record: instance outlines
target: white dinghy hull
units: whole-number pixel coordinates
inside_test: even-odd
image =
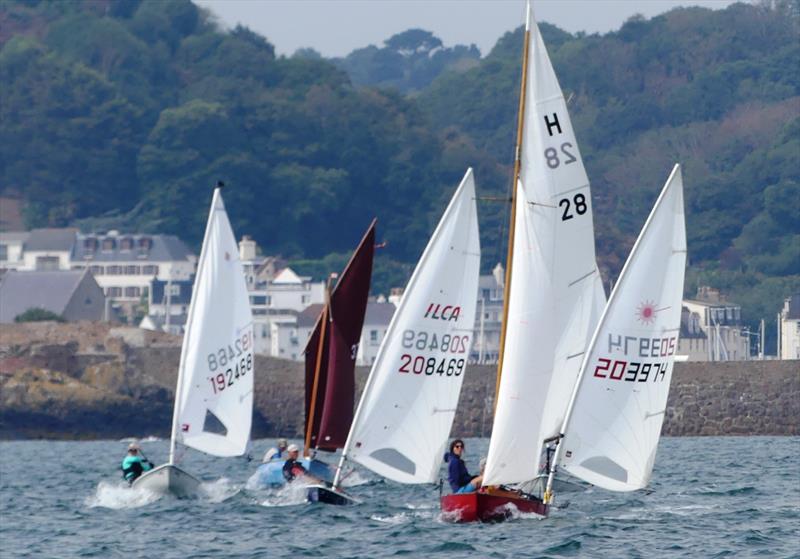
[[[134,481],[132,485],[133,489],[144,489],[151,492],[161,494],[171,494],[176,497],[181,498],[189,498],[196,497],[199,491],[200,481],[177,466],[169,464],[164,464],[153,469],[145,473]]]

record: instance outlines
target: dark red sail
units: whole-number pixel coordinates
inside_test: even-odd
[[[314,416],[309,447],[325,450],[335,450],[344,446],[352,422],[355,393],[355,364],[369,293],[375,243],[375,220],[373,220],[331,293],[325,328],[319,320],[307,346],[306,357],[306,418]],[[316,399],[312,398],[318,355],[320,363],[319,372],[316,381]],[[324,337],[320,356],[320,336],[324,329]]]

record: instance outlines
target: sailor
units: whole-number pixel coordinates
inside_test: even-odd
[[[285,438],[281,438],[277,440],[277,447],[272,447],[267,450],[263,457],[262,462],[265,463],[269,462],[272,460],[281,459],[286,451],[288,446],[288,442]]]
[[[465,464],[462,458],[465,448],[463,440],[459,439],[454,439],[450,445],[450,451],[446,453],[444,459],[448,464],[448,480],[453,493],[468,493],[476,491],[482,486],[482,475],[477,476],[473,476],[468,472]]]
[[[143,474],[142,473],[153,468],[153,463],[141,456],[141,447],[135,442],[129,444],[127,453],[122,462],[121,467],[124,478],[130,484]]]
[[[283,475],[287,482],[293,481],[297,476],[306,475],[307,471],[298,460],[299,452],[299,447],[295,444],[290,444],[287,449],[288,458],[284,464],[283,469]]]

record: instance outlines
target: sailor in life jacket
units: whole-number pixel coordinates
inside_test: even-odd
[[[296,444],[292,444],[287,447],[288,458],[284,464],[282,471],[283,471],[283,475],[287,482],[291,482],[298,476],[306,475],[307,471],[297,459],[299,455],[299,448]]]
[[[140,454],[140,448],[138,444],[134,442],[129,445],[127,453],[122,462],[121,467],[124,479],[130,484],[143,474],[142,473],[153,468],[152,462],[143,458]]]
[[[263,457],[262,462],[265,463],[283,458],[287,450],[288,445],[288,441],[284,438],[277,439],[277,447],[272,447],[267,450]]]

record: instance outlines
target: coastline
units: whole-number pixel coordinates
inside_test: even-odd
[[[116,327],[103,323],[28,323],[0,326],[0,440],[35,439],[84,440],[145,436],[168,436],[180,349],[180,337],[137,329]],[[716,363],[694,362],[676,363],[662,434],[666,436],[800,435],[800,361],[742,361]],[[260,356],[256,357],[253,439],[278,436],[297,437],[302,435],[304,411],[303,363]],[[470,365],[466,375],[452,432],[465,437],[487,437],[490,432],[496,367]],[[363,387],[369,368],[357,368],[358,392]]]

